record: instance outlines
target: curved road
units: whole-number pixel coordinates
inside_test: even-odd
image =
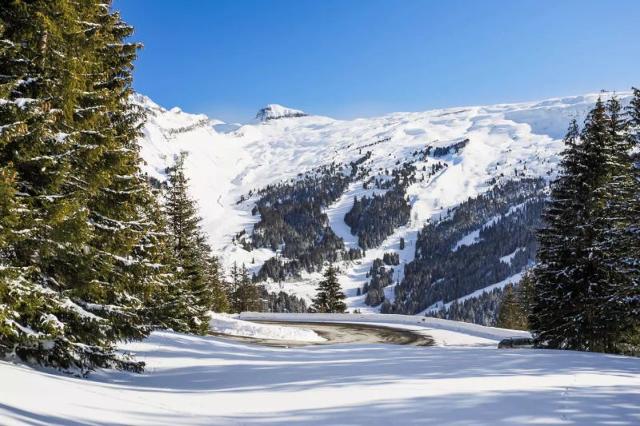
[[[430,346],[434,344],[433,338],[415,331],[376,325],[347,323],[289,322],[263,321],[255,321],[267,324],[277,324],[278,326],[311,329],[327,340],[323,342],[307,342],[261,339],[216,334],[222,337],[269,346],[284,347],[335,344],[366,344],[377,343],[422,346]]]

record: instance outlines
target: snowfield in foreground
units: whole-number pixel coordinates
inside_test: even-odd
[[[311,330],[300,328],[284,327],[268,324],[260,324],[252,322],[240,320],[227,315],[210,313],[211,319],[208,325],[213,332],[227,335],[262,339],[308,342],[321,342],[326,340]]]
[[[128,425],[309,424],[326,425],[439,424],[454,425],[539,424],[584,425],[601,424],[640,425],[640,361],[635,358],[569,351],[499,350],[492,346],[423,347],[388,345],[322,345],[288,349],[254,346],[212,337],[199,337],[157,331],[148,340],[125,347],[147,363],[147,372],[141,375],[101,370],[85,380],[0,361],[0,425]],[[469,335],[468,344],[491,340]],[[457,331],[441,329],[445,333],[465,334],[462,328]],[[437,331],[432,323],[425,328]]]

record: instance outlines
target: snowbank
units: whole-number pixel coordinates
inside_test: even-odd
[[[440,345],[451,345],[453,341],[469,343],[469,336],[480,338],[486,343],[494,344],[498,341],[508,337],[531,337],[530,332],[482,326],[470,323],[420,316],[388,314],[316,314],[278,313],[266,313],[244,312],[240,314],[240,318],[246,320],[264,320],[300,322],[349,322],[412,326],[430,330],[426,334],[432,335]],[[475,339],[474,343],[482,342]],[[442,337],[439,342],[437,337]]]
[[[249,337],[261,339],[312,342],[321,342],[326,340],[311,330],[294,327],[290,327],[267,324],[260,324],[241,320],[225,315],[214,313],[210,313],[211,319],[209,325],[211,331],[222,334],[234,336]]]

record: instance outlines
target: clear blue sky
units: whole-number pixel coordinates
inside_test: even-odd
[[[201,112],[229,121],[249,121],[263,104],[276,103],[342,119],[398,111],[417,111],[442,107],[531,100],[603,90],[625,90],[640,83],[640,0],[341,0],[114,0],[114,6],[136,30],[135,39],[144,43],[135,71],[135,88],[166,107],[179,106],[187,112]]]

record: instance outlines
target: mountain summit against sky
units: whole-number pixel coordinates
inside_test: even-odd
[[[285,107],[281,105],[275,104],[268,104],[268,105],[260,109],[256,115],[256,118],[261,121],[266,121],[283,118],[289,118],[306,116],[307,114],[302,111]]]

